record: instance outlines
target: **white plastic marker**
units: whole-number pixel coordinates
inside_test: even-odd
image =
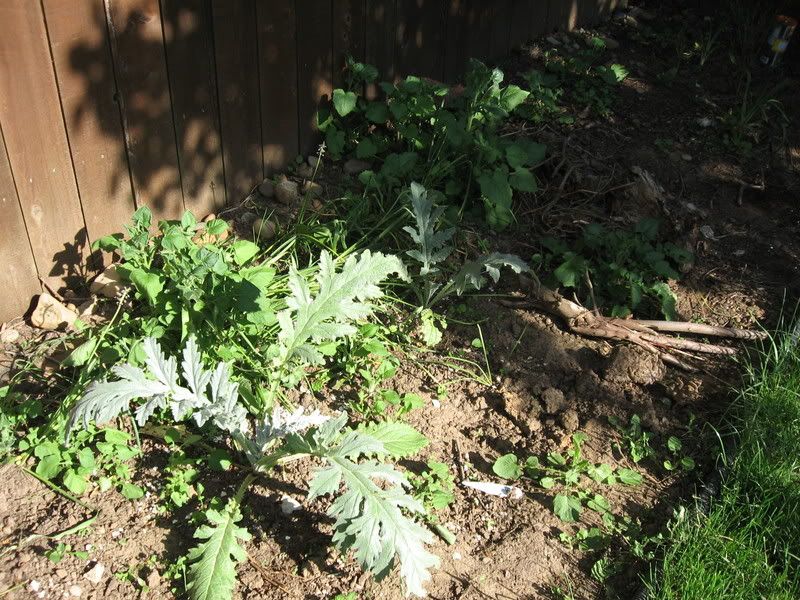
[[[515,500],[523,497],[523,491],[514,486],[507,485],[489,482],[471,481],[462,481],[461,485],[465,487],[472,488],[487,494],[502,497],[510,497]]]

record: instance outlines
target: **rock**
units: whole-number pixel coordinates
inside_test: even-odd
[[[300,177],[307,179],[312,177],[314,173],[314,169],[309,165],[305,163],[301,163],[303,164],[298,165],[295,172]]]
[[[301,503],[289,496],[284,494],[281,499],[280,505],[282,514],[286,515],[290,515],[295,512],[301,508]]]
[[[605,372],[605,378],[610,381],[625,382],[629,381],[643,385],[650,385],[662,379],[666,373],[666,367],[658,356],[640,348],[627,345],[620,345],[613,351],[609,364]]]
[[[157,570],[153,569],[148,575],[146,579],[146,582],[149,588],[152,589],[156,588],[160,582],[160,576]]]
[[[321,167],[322,166],[321,159],[317,156],[319,155],[310,155],[307,159],[307,163],[310,167],[315,168]]]
[[[94,584],[99,584],[103,577],[105,570],[104,564],[98,562],[88,571],[84,574],[84,578]]]
[[[579,426],[579,417],[577,411],[573,409],[566,409],[560,416],[560,420],[563,427],[568,434],[571,434],[578,430]]]
[[[252,227],[253,237],[255,241],[268,241],[274,238],[276,233],[276,224],[266,219],[257,218],[253,223]]]
[[[80,318],[85,319],[95,315],[98,313],[99,305],[97,298],[93,297],[83,303],[77,307],[77,311]]]
[[[264,179],[262,183],[258,185],[258,192],[266,198],[272,198],[275,194],[275,190],[273,182],[269,179]]]
[[[542,400],[544,403],[545,409],[548,414],[555,414],[566,408],[567,402],[563,392],[556,388],[551,387],[544,390],[541,395]]]
[[[311,198],[316,198],[322,195],[323,189],[320,184],[315,182],[308,181],[303,184],[302,189],[303,193],[308,195]]]
[[[343,168],[345,172],[350,175],[356,175],[370,168],[370,164],[362,160],[351,158],[344,163]]]
[[[549,36],[545,38],[547,42],[548,42],[552,45],[557,46],[561,46],[561,41],[557,38],[554,36]]]
[[[8,328],[0,332],[0,343],[7,344],[11,344],[15,342],[20,338],[20,334],[18,330],[12,328]]]
[[[41,588],[41,583],[36,580],[31,580],[28,585],[28,589],[32,592],[34,593],[39,592]]]
[[[68,590],[71,597],[81,597],[83,591],[81,587],[77,585],[71,585]]]
[[[685,161],[689,162],[692,161],[692,157],[690,154],[686,153],[682,153],[681,156],[681,158]]]
[[[275,186],[275,196],[278,201],[286,205],[292,205],[298,203],[301,197],[300,193],[299,186],[296,182],[289,180],[284,177]]]
[[[99,295],[109,298],[115,298],[127,288],[128,284],[124,282],[121,274],[118,270],[116,264],[113,264],[108,267],[95,278],[90,285],[90,292]]]
[[[207,223],[216,219],[216,217],[215,213],[211,213],[202,219],[202,223]]]
[[[239,218],[239,222],[246,227],[250,227],[258,218],[257,214],[253,212],[248,211],[241,214]]]
[[[230,233],[227,228],[217,235],[211,234],[205,229],[205,224],[201,224],[196,234],[191,240],[200,247],[207,244],[215,244],[223,242],[229,237]]]
[[[77,313],[70,310],[60,302],[45,292],[39,296],[36,307],[30,317],[32,325],[42,329],[55,330],[61,327],[71,327],[74,322],[78,317]]]

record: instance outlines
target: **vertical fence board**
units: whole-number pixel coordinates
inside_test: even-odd
[[[367,0],[333,0],[332,29],[333,59],[333,87],[341,87],[345,81],[343,76],[347,55],[362,63],[365,59],[365,4]]]
[[[212,0],[213,22],[222,145],[223,149],[226,195],[229,202],[240,200],[263,178],[263,163],[261,141],[261,125],[258,71],[258,47],[256,21],[256,8],[253,0]]]
[[[319,2],[312,0],[296,0],[297,20],[297,39],[303,41],[298,44],[298,106],[299,128],[299,150],[303,155],[313,152],[320,138],[316,127],[316,115],[320,102],[331,98],[332,90],[332,15],[330,2]]]
[[[512,4],[512,0],[497,0],[492,3],[493,7],[490,49],[490,57],[494,59],[504,55],[508,50],[510,46],[510,33]]]
[[[298,153],[298,118],[296,32],[295,0],[272,0],[257,4],[257,20],[258,26],[262,143],[265,174],[269,175],[287,165]]]
[[[549,0],[533,0],[532,11],[530,17],[530,38],[532,39],[544,35],[548,32],[549,20]]]
[[[211,7],[210,0],[161,0],[165,45],[183,195],[185,207],[191,210],[200,218],[224,206],[226,200],[219,125]]]
[[[43,4],[49,35],[53,60],[81,203],[89,238],[93,240],[118,230],[120,224],[126,221],[135,208],[119,108],[115,100],[116,88],[102,0],[88,0],[76,3],[72,0],[44,0]]]
[[[401,76],[413,74],[441,80],[444,76],[445,32],[445,3],[440,0],[397,0],[397,46],[396,56],[398,71]]]
[[[468,59],[466,51],[468,46],[469,29],[467,0],[449,0],[447,4],[446,21],[446,35],[444,65],[444,80],[449,83],[453,83],[459,80],[465,71],[466,63]]]
[[[468,39],[467,54],[467,58],[475,58],[482,61],[489,60],[491,52],[491,39],[493,8],[492,3],[481,0],[467,0],[468,12],[468,29],[467,33]]]
[[[111,41],[122,105],[129,160],[137,204],[149,206],[157,218],[170,219],[179,218],[184,208],[166,63],[159,0],[109,0],[111,30]]]
[[[55,288],[76,283],[82,276],[81,270],[87,243],[86,234],[55,77],[53,70],[44,19],[40,4],[21,0],[6,0],[0,4],[0,121],[3,127],[7,151],[30,241],[43,277]],[[15,240],[19,244],[24,244],[23,240]]]
[[[512,12],[511,35],[510,43],[511,47],[518,47],[531,39],[530,34],[530,22],[536,0],[513,0]]]
[[[367,0],[365,35],[365,58],[366,62],[373,65],[378,69],[379,81],[393,81],[395,76],[394,60],[396,21],[396,7],[395,0]],[[378,87],[373,85],[367,88],[367,96],[372,99],[378,96]]]
[[[27,235],[26,229],[5,147],[2,131],[0,131],[0,223],[2,227],[0,234],[0,257],[3,261],[3,269],[0,269],[0,289],[4,290],[0,296],[0,322],[8,320],[23,313],[28,308],[30,297],[42,291],[37,276],[36,266]]]

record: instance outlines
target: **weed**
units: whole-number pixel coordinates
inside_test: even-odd
[[[564,287],[574,289],[583,295],[585,304],[598,308],[611,305],[611,315],[621,317],[629,315],[647,301],[659,307],[662,314],[669,319],[674,319],[677,299],[666,281],[680,279],[680,268],[692,260],[692,254],[672,244],[659,241],[659,224],[657,220],[646,219],[639,222],[634,231],[610,231],[598,223],[585,226],[581,237],[571,246],[562,241],[551,238],[543,239],[544,252],[534,256],[532,262],[536,269],[551,274],[550,279]]]
[[[776,126],[781,129],[785,129],[789,121],[777,96],[781,89],[786,85],[782,83],[763,89],[760,93],[753,91],[752,78],[750,72],[746,70],[739,88],[737,103],[721,118],[725,132],[723,138],[724,143],[738,154],[747,155],[752,151],[753,147],[761,141],[764,127],[768,125]]]
[[[456,213],[483,208],[485,222],[494,229],[502,229],[513,222],[512,190],[535,192],[537,181],[531,170],[544,159],[545,147],[530,140],[501,137],[497,129],[530,93],[514,85],[502,86],[503,73],[472,60],[467,75],[463,92],[448,99],[448,87],[411,76],[395,84],[382,83],[385,99],[369,101],[361,96],[358,88],[334,90],[332,107],[320,110],[318,121],[320,129],[325,132],[327,147],[334,156],[351,155],[377,163],[380,167],[360,173],[360,180],[367,188],[382,196],[386,196],[416,180],[430,188],[442,190],[446,199],[455,207],[460,206]],[[350,72],[356,83],[373,82],[377,73],[371,68],[351,61]]]
[[[88,560],[90,554],[86,551],[74,550],[71,545],[59,541],[55,546],[44,552],[44,555],[53,563],[59,563],[67,556],[72,556],[83,561]]]
[[[622,436],[622,444],[615,442],[613,445],[618,451],[624,454],[626,453],[630,456],[634,463],[638,463],[645,459],[655,456],[655,451],[651,445],[652,433],[644,430],[641,425],[641,420],[639,416],[635,414],[631,417],[627,426],[622,423],[617,417],[610,416],[609,421],[612,426]]]

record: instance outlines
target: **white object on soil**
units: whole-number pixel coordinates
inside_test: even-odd
[[[523,491],[514,486],[489,482],[471,481],[464,481],[460,484],[465,487],[472,488],[487,494],[502,497],[510,497],[513,499],[520,499],[523,495]]]
[[[284,515],[289,515],[301,508],[301,504],[293,498],[287,495],[283,495],[281,499],[281,510]]]

